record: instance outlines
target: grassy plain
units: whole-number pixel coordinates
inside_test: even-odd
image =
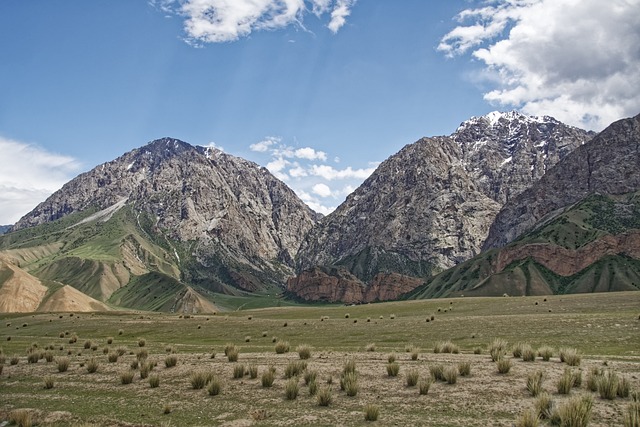
[[[557,404],[571,397],[557,394],[556,383],[567,366],[558,359],[558,348],[576,348],[582,355],[581,369],[585,378],[592,367],[611,369],[629,380],[632,390],[640,388],[640,291],[566,296],[438,299],[349,306],[326,305],[267,308],[186,316],[142,312],[1,314],[0,336],[4,362],[0,378],[0,421],[8,419],[12,410],[28,408],[39,425],[90,425],[111,426],[142,425],[216,425],[235,426],[266,425],[368,425],[363,412],[369,403],[379,407],[378,425],[479,426],[511,426],[524,411],[533,407],[534,399],[526,390],[527,376],[540,369],[544,374],[543,387]],[[300,359],[294,348],[305,343],[312,348],[306,371],[317,371],[318,387],[332,387],[332,404],[320,407],[300,375],[298,397],[292,401],[285,398],[285,371],[290,362]],[[547,345],[555,349],[550,362],[514,360],[509,374],[499,375],[487,349],[493,338],[503,338],[511,345],[528,342],[534,349]],[[421,378],[427,378],[432,365],[456,366],[461,362],[470,362],[470,376],[459,376],[456,383],[434,382],[427,395],[420,395],[417,387],[407,387],[405,374],[416,369]],[[604,399],[595,394],[590,426],[620,425],[630,398]],[[141,379],[138,367],[132,384],[122,384],[121,379],[142,348],[148,352],[147,361],[158,363],[151,373],[159,375],[159,386],[151,388],[147,379]],[[69,371],[58,373],[56,361],[27,363],[27,351],[36,343],[40,352],[51,345],[55,357],[70,357]],[[221,393],[212,397],[205,389],[192,389],[189,374],[201,370],[213,373],[221,382]],[[358,393],[353,397],[340,390],[340,377],[345,361],[355,359],[358,385]],[[254,365],[258,368],[257,378],[232,379],[237,364]],[[448,340],[460,348],[460,354],[433,353],[435,345]],[[386,367],[390,353],[394,353],[401,368],[397,377],[388,377]],[[229,362],[223,353],[226,344],[235,344],[239,349],[239,362]],[[276,371],[273,387],[261,387],[261,375],[273,365]],[[109,363],[105,349],[112,353],[120,346],[128,350],[114,363]],[[289,342],[291,352],[276,354],[274,339]],[[169,348],[178,356],[177,366],[166,368],[164,363]],[[92,356],[100,363],[97,373],[87,373],[86,364]],[[50,375],[55,387],[45,390],[43,379]],[[413,361],[407,348],[416,347],[420,355]],[[84,349],[85,340],[91,340],[96,349]],[[571,395],[588,392],[584,384]],[[79,337],[76,343],[68,343],[73,333]],[[9,364],[13,356],[18,357],[18,364]],[[147,343],[139,348],[140,337]]]

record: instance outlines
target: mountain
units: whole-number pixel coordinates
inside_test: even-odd
[[[12,227],[12,225],[0,225],[0,235],[4,234],[9,231]]]
[[[598,134],[589,144],[579,147],[528,189],[508,202],[497,216],[483,245],[484,249],[500,247],[512,241],[558,210],[570,204],[578,202],[590,194],[598,192],[604,194],[623,194],[635,191],[640,187],[640,114],[636,117],[617,121]]]
[[[298,275],[288,281],[287,289],[291,295],[307,300],[345,300],[339,295],[358,295],[357,291],[322,292],[331,283],[350,283],[349,289],[361,288],[362,301],[392,299],[436,273],[465,261],[478,254],[495,217],[502,206],[527,188],[561,159],[593,137],[592,133],[565,125],[550,117],[529,117],[516,112],[494,113],[464,121],[451,136],[425,138],[407,146],[381,164],[372,175],[331,214],[321,220],[306,237],[296,259]],[[399,287],[397,275],[403,276],[404,285]],[[367,289],[379,289],[375,293]]]
[[[96,300],[119,306],[168,311],[197,311],[214,309],[208,293],[277,292],[293,269],[293,262],[304,236],[318,217],[284,184],[258,165],[211,148],[195,147],[176,139],[164,138],[152,142],[78,176],[17,222],[9,234],[0,237],[0,251],[17,266],[41,280],[71,286]]]
[[[409,294],[408,298],[429,298],[455,296],[539,295],[615,291],[640,290],[640,191],[618,195],[590,194],[579,202],[568,206],[557,213],[554,217],[503,248],[489,250],[470,260],[427,280],[425,284]]]

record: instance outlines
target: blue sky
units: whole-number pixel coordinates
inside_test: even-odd
[[[463,120],[495,110],[518,109],[530,114],[547,114],[571,124],[598,130],[613,120],[640,112],[639,32],[635,17],[640,16],[639,0],[615,0],[608,2],[593,0],[428,1],[320,0],[3,0],[0,9],[0,223],[12,223],[72,177],[159,137],[172,136],[195,145],[213,145],[267,167],[293,188],[312,208],[327,214],[383,160],[422,136],[451,134]]]

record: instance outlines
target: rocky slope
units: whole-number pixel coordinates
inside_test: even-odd
[[[155,301],[144,301],[145,306],[163,310],[184,305],[208,307],[189,285],[196,285],[200,290],[233,293],[238,290],[259,291],[280,287],[293,270],[293,262],[303,237],[315,222],[316,214],[303,204],[293,191],[262,167],[212,148],[194,147],[179,140],[165,138],[150,143],[76,177],[14,225],[11,233],[0,237],[0,249],[12,254],[20,265],[39,278],[71,285],[101,302],[118,297],[118,301],[130,302],[133,309],[141,300],[124,291],[115,293],[131,284],[149,291],[148,280],[137,280],[154,272],[161,276],[155,278]],[[172,293],[183,294],[182,301],[196,301],[173,303]]]
[[[500,247],[512,241],[561,208],[577,202],[595,192],[606,194],[620,194],[636,191],[640,186],[640,115],[633,118],[625,119],[613,123],[589,142],[575,150],[572,154],[561,161],[530,188],[508,202],[497,216],[482,248],[486,249]]]
[[[372,286],[378,273],[395,273],[415,278],[427,278],[433,273],[453,266],[478,254],[494,218],[502,206],[538,179],[559,160],[591,138],[593,134],[563,124],[549,117],[528,117],[515,112],[507,113],[493,113],[464,122],[453,134],[447,137],[424,138],[406,147],[382,163],[372,175],[333,213],[322,220],[309,234],[303,243],[297,259],[298,277],[289,281],[287,289],[291,294],[308,299],[319,298],[308,293],[313,284],[304,279],[310,275],[305,270],[319,266],[340,266],[357,278],[362,287]],[[395,295],[396,280],[378,280],[375,285],[389,295]],[[324,272],[335,271],[325,267]]]

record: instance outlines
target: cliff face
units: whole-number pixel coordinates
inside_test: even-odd
[[[605,194],[621,194],[636,191],[640,186],[640,115],[633,118],[621,120],[611,125],[586,144],[576,149],[573,153],[562,160],[539,180],[532,184],[530,188],[515,197],[506,204],[497,216],[483,245],[483,250],[500,247],[514,240],[559,209],[577,202],[594,192]]]
[[[303,242],[296,263],[298,274],[296,289],[312,289],[311,283],[303,284],[308,269],[318,266],[341,266],[361,281],[360,286],[371,286],[378,273],[396,273],[412,279],[429,277],[433,273],[456,265],[478,254],[494,219],[503,204],[517,195],[539,178],[559,160],[591,138],[592,134],[563,124],[549,117],[529,117],[514,112],[510,113],[494,113],[462,123],[455,133],[447,137],[424,138],[406,147],[382,163],[372,175],[331,214],[324,218],[311,231]]]
[[[255,164],[211,148],[195,147],[179,140],[164,138],[138,148],[75,178],[24,217],[13,227],[14,231],[45,223],[90,209],[98,210],[104,221],[120,209],[129,209],[137,214],[138,226],[143,227],[157,244],[166,246],[174,264],[181,266],[183,279],[206,284],[208,276],[217,275],[218,286],[227,285],[250,290],[261,288],[265,283],[282,284],[290,272],[303,237],[315,222],[315,214],[283,183]],[[178,253],[177,247],[182,247],[182,259]]]

